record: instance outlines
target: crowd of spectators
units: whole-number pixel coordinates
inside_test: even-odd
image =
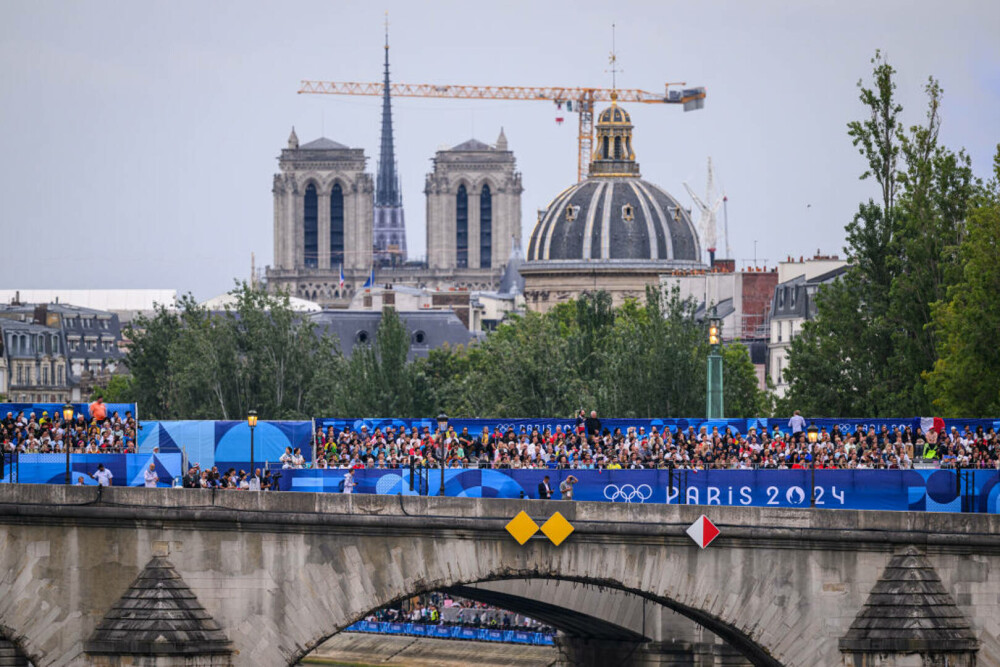
[[[81,413],[75,415],[72,420],[66,421],[61,411],[52,411],[6,413],[0,420],[0,442],[5,453],[65,453],[68,446],[71,453],[136,453],[136,423],[131,411],[122,416],[117,412],[108,413],[103,401],[99,399],[90,405],[90,420]]]
[[[432,432],[430,428],[392,428],[328,430],[317,434],[317,467],[387,469],[411,465],[437,467],[443,452],[447,468],[553,469],[600,470],[667,468],[708,469],[907,469],[922,465],[970,468],[996,468],[1000,459],[1000,441],[993,428],[930,430],[925,434],[920,428],[861,428],[851,431],[817,429],[815,444],[808,441],[806,420],[796,413],[786,428],[752,429],[740,434],[729,428],[649,429],[642,426],[606,429],[594,412],[587,417],[581,411],[574,427],[514,432],[484,429],[479,433],[470,433],[467,429]]]
[[[467,627],[496,629],[501,630],[522,630],[555,634],[554,629],[532,618],[469,599],[435,592],[418,596],[381,609],[369,615],[365,620],[372,622],[414,623],[459,625]]]

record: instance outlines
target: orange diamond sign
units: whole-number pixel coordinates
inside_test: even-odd
[[[542,532],[552,541],[554,545],[558,546],[574,531],[574,527],[557,511],[541,527]]]
[[[523,546],[539,529],[538,525],[522,510],[506,525],[506,530]]]

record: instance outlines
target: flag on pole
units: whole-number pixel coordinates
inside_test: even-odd
[[[370,288],[374,286],[374,267],[373,264],[370,271],[370,275],[361,288]]]
[[[345,280],[342,262],[340,265],[339,282],[339,286],[342,290],[343,289],[345,285]]]

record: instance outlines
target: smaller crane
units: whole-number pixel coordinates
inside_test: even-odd
[[[702,238],[710,255],[710,263],[714,263],[717,246],[717,232],[718,228],[717,217],[718,210],[728,199],[723,193],[720,197],[716,190],[714,173],[711,156],[709,157],[706,190],[706,195],[704,199],[700,198],[686,182],[682,183],[701,214],[698,225]],[[731,257],[731,250],[729,246],[728,227],[728,219],[725,227],[727,257]]]

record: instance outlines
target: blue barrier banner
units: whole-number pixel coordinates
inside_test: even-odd
[[[710,433],[715,427],[723,435],[729,428],[733,434],[746,434],[752,427],[759,433],[765,429],[772,434],[776,426],[784,434],[790,433],[789,418],[761,418],[709,420],[702,418],[602,418],[602,427],[613,433],[619,427],[624,434],[629,427],[642,428],[649,434],[654,426],[661,432],[666,428],[672,431],[693,429],[696,434],[703,427]],[[478,436],[484,427],[506,433],[509,428],[519,435],[522,431],[529,434],[536,429],[540,432],[547,428],[554,433],[558,427],[564,432],[575,429],[575,419],[550,419],[452,418],[448,424],[459,433],[466,427],[472,436]],[[358,419],[332,418],[319,418],[314,420],[317,433],[324,432],[331,426],[338,433],[346,428],[359,433],[366,426],[368,433],[391,426],[397,430],[404,428],[408,431],[415,427],[422,431],[426,428],[433,432],[437,429],[436,419],[432,418],[402,419],[380,418]],[[807,417],[807,421],[829,432],[836,426],[844,433],[853,433],[860,427],[866,431],[872,427],[879,433],[884,425],[890,432],[896,427],[903,431],[908,426],[915,432],[922,422],[920,417],[880,419],[812,418]],[[944,419],[946,429],[956,428],[961,432],[967,427],[974,432],[977,427],[1000,429],[1000,420],[990,419]]]
[[[516,433],[548,430],[555,432],[558,428],[565,432],[575,429],[575,419],[544,419],[454,418],[449,420],[449,425],[459,433],[466,427],[472,436],[478,436],[485,426],[491,433],[495,430],[505,433],[510,429]],[[716,425],[722,433],[727,427],[736,432],[745,432],[749,423],[758,420],[730,419],[710,421],[705,419],[689,418],[664,419],[652,418],[602,418],[602,427],[613,433],[617,427],[624,433],[628,427],[644,428],[648,434],[654,425],[661,433],[665,427],[671,430],[693,428],[697,431],[702,426],[706,426],[709,432]],[[408,431],[415,427],[422,431],[426,428],[433,432],[438,428],[435,418],[399,419],[382,418],[352,419],[319,418],[315,420],[316,431],[325,433],[332,426],[337,434],[346,428],[359,433],[365,427],[370,434],[377,428],[384,429],[390,426],[397,430],[404,428]]]
[[[63,409],[65,404],[61,403],[0,403],[0,418],[4,418],[9,411],[16,417],[19,412],[23,412],[26,418],[30,417],[31,412],[35,413],[37,420],[42,417],[43,412],[48,412],[50,417],[57,415],[61,418]],[[126,412],[131,412],[132,416],[136,417],[136,405],[132,403],[105,403],[108,417],[112,417],[116,411],[123,420],[126,416]],[[83,414],[89,423],[90,419],[89,403],[72,403],[75,414]]]
[[[456,639],[553,646],[553,638],[551,634],[531,631],[488,629],[446,624],[398,623],[359,621],[344,629],[344,631],[353,632],[423,636],[435,638]]]
[[[202,470],[217,466],[223,471],[229,468],[248,469],[250,464],[250,428],[245,421],[143,421],[138,441],[138,453],[152,453],[155,446],[160,452],[187,453],[189,464],[199,463]],[[281,467],[280,458],[288,447],[299,448],[307,463],[312,461],[312,423],[308,421],[260,421],[254,431],[254,457],[255,467],[264,468],[266,463],[272,469]]]
[[[538,485],[549,475],[554,500],[562,499],[558,490],[561,481],[571,474],[579,480],[574,487],[574,500],[586,501],[775,507],[810,507],[813,495],[812,474],[809,469],[781,470],[534,470],[448,469],[444,471],[445,495],[455,497],[538,498]],[[957,480],[955,470],[939,469],[908,470],[815,470],[815,506],[825,508],[908,511],[977,512],[1000,513],[1000,472],[993,470],[962,470]],[[425,478],[418,470],[411,481],[410,469],[356,470],[354,493],[401,495],[440,495],[441,470],[428,470]],[[342,492],[346,469],[284,470],[278,488],[287,491]]]
[[[170,487],[174,478],[181,477],[181,455],[177,453],[157,454],[70,454],[71,481],[75,486],[82,476],[84,485],[97,485],[96,481],[91,476],[101,464],[112,473],[112,486],[145,486],[144,474],[150,464],[154,464],[158,479],[157,487]],[[17,482],[22,483],[41,483],[65,484],[66,459],[64,454],[19,454],[17,465]],[[11,465],[9,457],[5,461],[3,483],[11,482]]]

